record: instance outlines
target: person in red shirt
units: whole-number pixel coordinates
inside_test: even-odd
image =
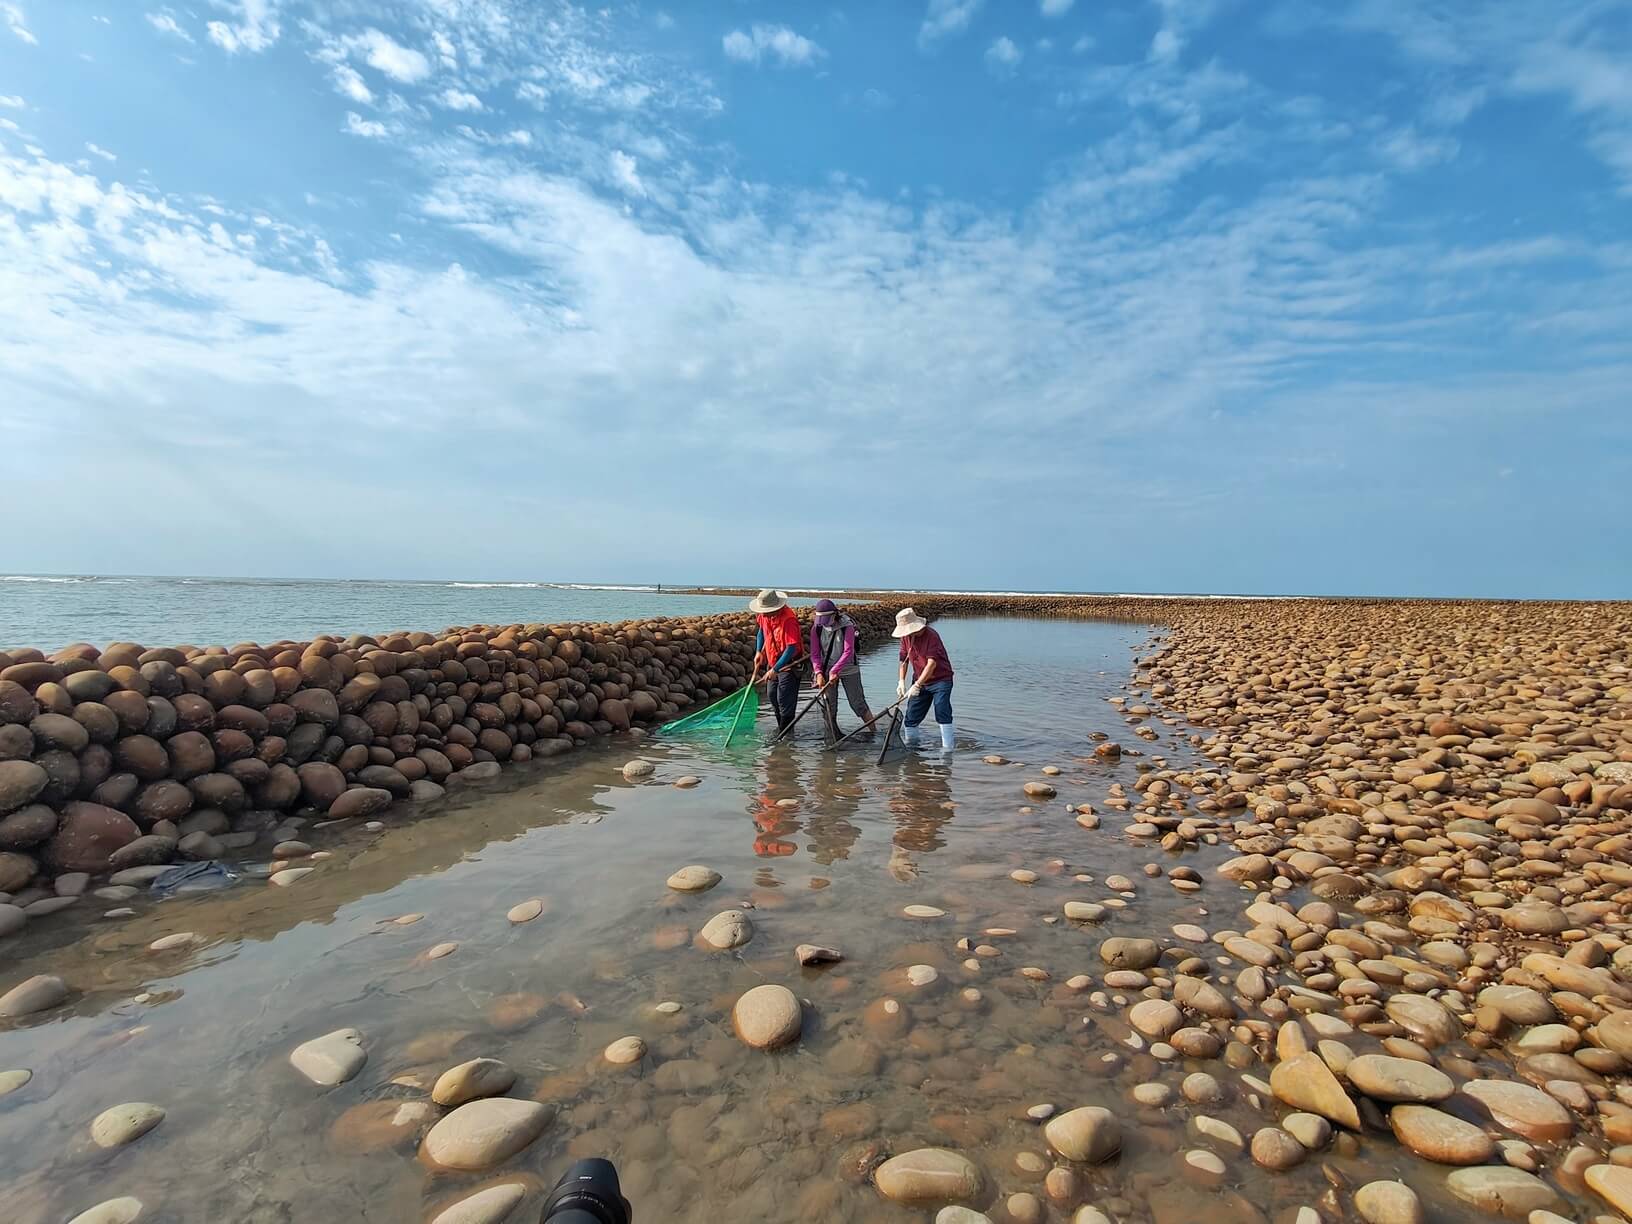
[[[783,729],[795,718],[799,684],[798,666],[804,651],[801,630],[797,615],[788,604],[785,593],[767,589],[762,591],[749,603],[749,610],[757,614],[756,656],[779,729]]]
[[[943,751],[950,751],[954,745],[954,720],[951,698],[954,677],[951,663],[940,635],[909,607],[898,612],[893,635],[900,640],[897,696],[908,698],[904,720],[903,740],[913,746],[918,742],[918,728],[932,705],[940,732]]]

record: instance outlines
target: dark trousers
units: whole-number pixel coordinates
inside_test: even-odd
[[[837,733],[838,690],[842,687],[849,706],[858,718],[865,720],[871,713],[863,689],[859,667],[853,667],[836,677],[837,683],[830,684],[823,694],[823,713],[831,729]]]
[[[796,717],[800,679],[799,668],[796,661],[778,672],[767,688],[779,731]]]

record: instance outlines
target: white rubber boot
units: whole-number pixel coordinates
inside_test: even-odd
[[[903,725],[901,732],[902,737],[902,741],[906,746],[915,747],[919,744],[920,727],[908,727]]]
[[[939,723],[942,751],[951,751],[954,747],[954,736],[955,726],[953,722]]]

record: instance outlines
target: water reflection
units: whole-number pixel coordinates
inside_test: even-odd
[[[627,744],[514,770],[490,788],[461,791],[417,814],[394,814],[380,831],[336,828],[313,835],[334,856],[290,889],[249,882],[221,893],[137,906],[128,921],[43,923],[11,952],[7,977],[59,971],[77,990],[72,1006],[0,1034],[0,1067],[31,1067],[36,1079],[0,1105],[7,1219],[56,1223],[115,1193],[136,1194],[173,1221],[414,1220],[497,1175],[428,1173],[415,1157],[416,1131],[387,1124],[444,1068],[470,1057],[499,1056],[518,1072],[517,1094],[559,1106],[553,1129],[502,1171],[541,1187],[575,1153],[617,1158],[643,1218],[866,1221],[928,1218],[887,1204],[846,1169],[852,1145],[954,1143],[982,1163],[996,1193],[1024,1186],[1013,1159],[1041,1144],[1022,1107],[1040,1100],[1090,1098],[1112,1103],[1148,1059],[1102,1063],[1121,1035],[1112,1021],[1091,1025],[1061,984],[1091,952],[1095,936],[1041,923],[1073,885],[1059,876],[1026,891],[1004,879],[1010,866],[1095,858],[1095,870],[1137,870],[1139,851],[1044,811],[1020,817],[1019,767],[985,765],[981,752],[1064,763],[1094,729],[1127,735],[1103,697],[1118,681],[1093,677],[1145,634],[1111,626],[958,624],[960,724],[978,747],[951,758],[904,753],[877,767],[875,744],[826,751],[814,716],[783,746],[652,741],[637,748],[659,766],[651,785],[621,779]],[[730,1002],[763,981],[784,981],[810,1002],[804,1040],[784,1056],[749,1052],[730,1032]],[[324,1092],[298,1078],[285,1061],[294,1044],[347,1024],[363,1030],[370,1059],[356,1080]],[[87,1152],[88,1121],[112,1103],[153,1099],[169,1112],[160,1128],[115,1154]],[[699,949],[694,936],[713,914],[749,903],[755,937],[733,953]],[[1105,924],[1110,934],[1195,915],[1195,904],[1155,897]],[[1132,763],[1060,779],[1063,800],[1099,802],[1112,779],[1132,780]],[[675,894],[663,882],[678,865],[710,864],[725,880],[706,895]],[[647,1041],[649,1057],[629,1070],[611,1069],[599,1052],[628,1034]],[[843,964],[801,971],[791,952],[802,941],[842,948]],[[969,970],[955,940],[990,928],[996,954]],[[159,955],[147,945],[179,930],[199,933],[198,946]],[[894,676],[889,648],[864,660],[875,688]],[[533,896],[546,901],[538,919],[512,925],[506,909]],[[913,902],[945,908],[946,922],[916,923],[901,914]],[[934,967],[936,982],[915,985],[903,975],[914,964]],[[1130,1142],[1129,1170],[1159,1153]],[[1052,968],[1048,983],[1018,975],[1027,964]],[[664,785],[684,773],[703,779],[694,790]],[[1039,705],[1052,711],[1046,735],[1033,716]],[[537,1218],[536,1192],[514,1218]]]

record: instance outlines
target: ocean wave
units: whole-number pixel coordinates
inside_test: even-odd
[[[509,589],[541,589],[545,584],[533,582],[512,582],[508,583],[486,582],[456,582],[447,583],[450,588],[471,589],[490,589],[494,588]]]
[[[631,592],[655,592],[658,588],[653,585],[582,584],[574,583],[561,583],[557,584],[546,584],[556,589],[586,591]]]
[[[52,576],[14,575],[0,575],[0,581],[32,583],[75,584],[94,580],[84,577]]]

